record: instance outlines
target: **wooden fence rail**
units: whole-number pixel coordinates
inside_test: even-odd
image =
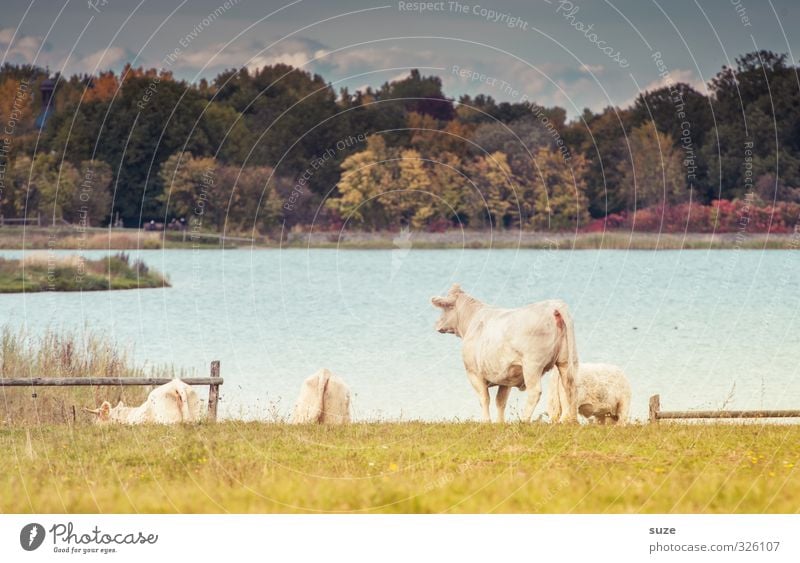
[[[158,386],[170,382],[172,378],[146,377],[74,377],[68,378],[46,377],[34,377],[30,378],[0,378],[0,387],[32,387],[53,386],[57,387],[74,386]],[[209,386],[208,411],[208,419],[214,423],[217,418],[217,404],[219,400],[219,386],[225,382],[220,376],[220,362],[215,360],[211,364],[210,377],[180,378],[185,384],[196,386]]]
[[[755,418],[791,418],[800,417],[800,410],[731,410],[709,411],[705,410],[685,411],[662,411],[660,405],[660,395],[655,395],[650,397],[649,406],[649,421],[652,423],[667,419],[732,419]]]

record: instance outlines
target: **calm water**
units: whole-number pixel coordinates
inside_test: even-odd
[[[268,418],[270,407],[288,415],[302,380],[324,365],[343,377],[353,389],[356,418],[431,419],[477,418],[480,408],[461,367],[459,339],[432,330],[437,313],[428,301],[455,281],[484,302],[510,307],[557,296],[569,302],[574,316],[581,360],[615,362],[626,370],[633,386],[633,416],[646,417],[648,396],[660,392],[663,408],[719,408],[727,399],[730,407],[796,408],[800,406],[799,253],[788,251],[636,251],[565,251],[399,250],[388,251],[282,250],[161,250],[138,252],[148,264],[170,275],[173,288],[78,294],[0,295],[0,313],[6,324],[38,333],[48,328],[101,331],[129,348],[138,363],[170,363],[204,376],[212,359],[221,359],[224,378],[222,412],[225,416]],[[513,390],[509,404],[512,414],[520,412],[525,395]],[[87,257],[102,256],[105,252],[86,252]],[[4,251],[2,256],[19,256],[20,252]]]

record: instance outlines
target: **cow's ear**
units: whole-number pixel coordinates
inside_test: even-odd
[[[445,297],[435,296],[431,298],[431,303],[435,306],[444,309],[448,308],[453,306],[454,302],[453,298]]]
[[[463,291],[459,283],[453,283],[451,287],[448,292],[448,295],[453,296],[463,293]]]

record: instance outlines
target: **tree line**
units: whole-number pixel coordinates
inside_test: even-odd
[[[339,226],[346,222],[353,228],[390,229],[408,226],[439,231],[460,225],[470,228],[585,229],[599,224],[630,224],[640,210],[700,208],[712,227],[719,210],[780,205],[788,229],[800,198],[800,85],[797,68],[788,64],[786,55],[761,50],[737,58],[735,68],[723,67],[708,83],[708,96],[681,82],[640,94],[629,108],[609,107],[568,120],[564,108],[498,101],[487,95],[446,97],[440,78],[411,71],[406,78],[358,91],[336,90],[320,76],[281,63],[253,70],[232,69],[190,85],[164,70],[125,67],[123,71],[55,78],[55,90],[45,124],[40,130],[35,119],[44,112],[38,89],[48,76],[44,68],[7,64],[0,69],[0,213],[6,217],[41,215],[47,219],[103,225],[119,217],[126,227],[183,217],[215,230],[269,232],[284,226]]]

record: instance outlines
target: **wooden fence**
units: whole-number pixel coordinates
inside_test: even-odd
[[[148,377],[73,377],[67,378],[45,377],[33,377],[31,378],[0,378],[0,387],[31,387],[52,386],[56,387],[77,386],[155,386],[166,384],[172,380],[168,378]],[[214,360],[211,364],[209,377],[187,378],[180,379],[185,383],[194,386],[209,386],[208,405],[208,420],[216,422],[219,397],[219,386],[225,382],[220,376],[220,362]]]
[[[660,420],[671,419],[734,419],[757,418],[789,418],[800,417],[800,410],[721,410],[717,411],[703,410],[677,411],[665,411],[661,410],[660,399],[660,395],[652,395],[649,401],[649,421],[654,424]]]

